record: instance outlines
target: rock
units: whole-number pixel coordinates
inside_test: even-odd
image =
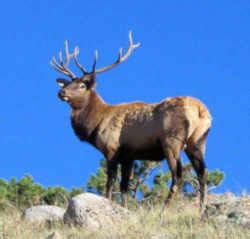
[[[23,219],[28,221],[35,222],[42,222],[40,223],[47,222],[54,222],[63,221],[63,216],[65,212],[65,209],[56,206],[40,205],[38,206],[34,206],[25,210],[23,214]]]
[[[79,226],[84,227],[90,230],[95,230],[106,227],[111,228],[113,224],[118,223],[125,217],[129,215],[128,210],[127,210],[116,204],[103,197],[90,193],[83,193],[72,198],[69,202],[68,207],[64,215],[64,221],[66,224],[75,225]]]
[[[47,239],[62,239],[62,236],[58,233],[60,232],[55,231],[57,232],[54,232],[47,237]]]
[[[209,218],[221,224],[226,223],[232,223],[240,225],[249,228],[250,222],[250,197],[237,197],[233,195],[232,196],[228,195],[225,196],[220,196],[216,197],[208,203],[205,213],[208,217]]]

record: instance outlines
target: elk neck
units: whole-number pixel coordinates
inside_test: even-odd
[[[86,98],[81,101],[83,102],[77,101],[77,105],[71,106],[72,108],[71,119],[71,124],[75,133],[80,140],[90,142],[88,143],[95,144],[95,137],[97,136],[98,128],[99,124],[100,124],[104,117],[105,112],[107,111],[109,107],[94,90],[91,90]]]

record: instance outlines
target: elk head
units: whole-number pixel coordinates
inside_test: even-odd
[[[62,51],[59,52],[59,63],[54,56],[50,62],[52,67],[70,78],[70,80],[59,78],[58,77],[57,82],[61,88],[58,95],[61,100],[66,101],[72,104],[75,102],[81,102],[86,100],[90,94],[90,92],[94,90],[96,81],[95,80],[97,74],[104,72],[111,69],[116,66],[125,61],[130,55],[134,49],[140,46],[140,43],[134,44],[132,37],[132,32],[129,32],[129,46],[125,54],[122,53],[122,48],[119,49],[119,53],[117,58],[115,62],[110,65],[106,66],[102,68],[96,69],[96,65],[98,56],[97,50],[95,53],[93,66],[91,71],[89,72],[79,63],[78,58],[80,51],[79,47],[75,47],[74,51],[71,53],[69,52],[68,43],[69,42],[65,41],[65,63],[63,60]],[[73,59],[77,67],[81,70],[82,74],[79,78],[68,68],[71,59]]]

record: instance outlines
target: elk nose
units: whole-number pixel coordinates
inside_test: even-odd
[[[64,97],[66,95],[66,91],[63,89],[61,89],[58,94],[60,98],[61,97]]]

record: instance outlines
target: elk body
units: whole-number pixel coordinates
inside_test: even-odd
[[[65,49],[66,59],[64,64],[61,53],[59,53],[59,64],[54,57],[51,62],[52,66],[57,70],[69,76],[72,80],[56,79],[61,88],[58,94],[60,99],[69,103],[72,109],[71,116],[71,123],[74,131],[80,140],[88,142],[102,152],[107,160],[107,173],[106,196],[111,200],[113,185],[116,178],[118,164],[121,164],[121,177],[120,188],[122,195],[124,205],[126,206],[129,181],[134,160],[139,159],[145,160],[160,161],[166,158],[172,177],[172,182],[169,194],[164,204],[169,203],[177,191],[182,175],[182,167],[180,157],[180,152],[184,150],[191,162],[199,180],[200,188],[200,201],[201,209],[204,209],[206,190],[206,170],[204,159],[206,140],[211,124],[211,117],[209,112],[205,106],[197,99],[190,97],[177,97],[165,99],[158,103],[150,104],[139,102],[115,105],[110,105],[104,102],[95,90],[95,79],[97,74],[109,70],[127,59],[132,52],[140,44],[133,44],[131,32],[129,35],[129,47],[123,56],[121,48],[118,57],[114,64],[95,70],[97,57],[96,53],[92,71],[88,72],[79,62],[77,58],[79,51],[78,46],[74,49],[73,53],[69,53],[67,41],[65,44]],[[68,66],[70,59],[73,59],[82,72],[83,76],[77,77],[69,70]]]

